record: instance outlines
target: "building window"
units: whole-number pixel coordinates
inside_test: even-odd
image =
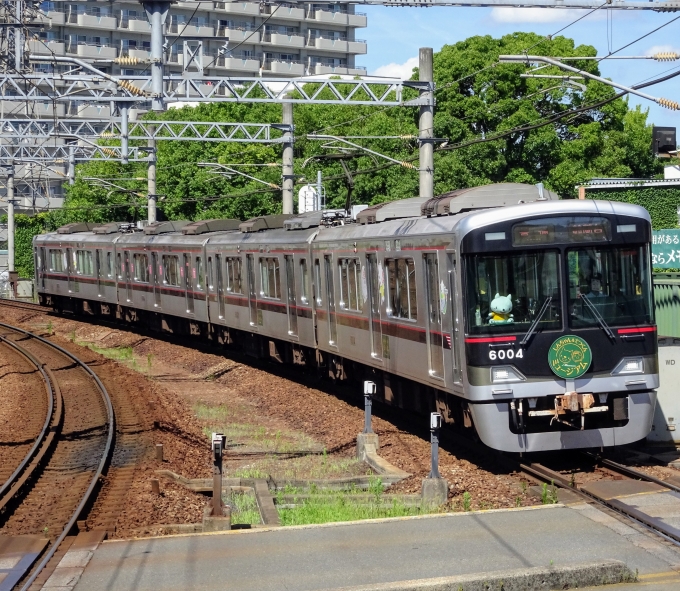
[[[386,261],[388,280],[389,297],[388,302],[388,314],[393,317],[413,320],[417,320],[417,296],[416,287],[415,268],[413,259],[409,258],[402,258],[400,259],[391,259]]]
[[[180,268],[178,256],[172,255],[164,255],[163,260],[164,278],[163,280],[164,284],[172,286],[180,286]]]
[[[361,284],[360,286],[361,275],[361,271],[359,259],[355,258],[339,258],[341,295],[340,306],[348,310],[355,311],[361,311],[362,303]]]
[[[134,277],[135,281],[143,283],[149,283],[149,274],[148,255],[144,253],[137,253],[133,255],[134,273]]]
[[[280,279],[280,275],[278,258],[273,257],[271,258],[260,258],[261,284],[261,295],[266,298],[280,299],[281,295]]]

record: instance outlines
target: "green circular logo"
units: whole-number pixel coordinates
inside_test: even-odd
[[[581,376],[589,369],[592,359],[592,352],[590,346],[581,338],[573,335],[569,335],[558,338],[551,346],[548,355],[548,359],[551,370],[559,377],[567,379],[573,379]]]

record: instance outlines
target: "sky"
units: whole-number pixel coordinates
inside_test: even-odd
[[[365,39],[368,44],[368,55],[357,57],[356,64],[365,66],[370,74],[410,78],[412,67],[417,66],[418,48],[431,47],[437,52],[443,45],[455,43],[475,35],[490,35],[496,38],[518,31],[534,32],[541,35],[552,35],[588,12],[568,9],[518,8],[473,8],[451,7],[410,8],[372,6],[357,6],[356,10],[368,14],[368,28],[356,30],[357,37]],[[593,45],[601,56],[608,54],[677,17],[677,13],[659,13],[651,11],[631,11],[611,10],[609,19],[604,10],[598,10],[559,34],[575,39],[576,45],[585,44]],[[655,78],[680,67],[680,60],[673,62],[658,62],[654,60],[603,60],[600,65],[600,74],[622,85],[630,86],[651,78]],[[616,55],[648,55],[661,51],[674,51],[680,54],[680,18]],[[643,98],[631,96],[630,105],[640,104],[649,111],[648,122],[660,126],[680,127],[680,111],[671,111]],[[680,101],[680,76],[643,90],[650,95]]]

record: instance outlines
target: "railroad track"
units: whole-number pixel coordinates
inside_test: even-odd
[[[32,311],[41,312],[46,312],[44,313],[52,312],[52,309],[35,303],[27,302],[4,298],[0,298],[0,305],[10,307]]]
[[[581,454],[605,477],[601,480],[579,484],[568,474],[550,468],[540,463],[520,464],[520,470],[533,479],[570,491],[579,496],[586,502],[593,503],[627,518],[680,547],[680,529],[665,520],[664,507],[673,507],[677,511],[680,507],[680,479],[675,483],[659,479],[646,473],[605,458],[598,457],[588,452]],[[672,519],[673,515],[667,514]]]
[[[49,547],[22,585],[22,591],[27,591],[58,551],[65,539],[75,531],[77,522],[85,518],[97,495],[99,483],[111,460],[115,428],[115,420],[112,402],[106,389],[92,369],[69,352],[46,339],[19,328],[0,323],[0,339],[4,346],[12,348],[39,371],[44,382],[47,399],[47,412],[40,434],[19,465],[0,489],[0,534],[11,536],[33,534],[49,537]]]

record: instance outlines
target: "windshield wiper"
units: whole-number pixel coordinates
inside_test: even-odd
[[[521,346],[524,346],[529,340],[535,331],[538,324],[546,312],[550,305],[552,300],[552,296],[548,296],[544,302],[538,314],[532,323],[528,331],[525,335],[520,343]]]
[[[579,298],[585,303],[595,318],[601,326],[609,338],[610,338],[614,341],[617,340],[613,332],[602,316],[600,314],[595,305],[583,294],[579,294]]]

